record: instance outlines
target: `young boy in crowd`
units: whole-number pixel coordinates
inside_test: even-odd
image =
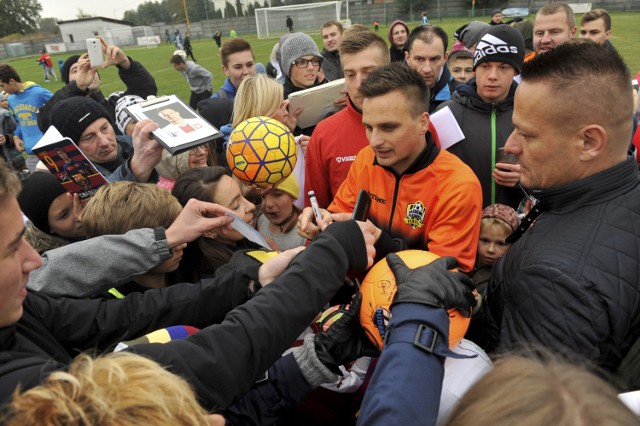
[[[457,50],[450,53],[447,61],[447,65],[451,73],[453,79],[456,83],[456,86],[461,83],[466,83],[476,76],[473,70],[473,61],[474,61],[472,53],[466,50]]]
[[[493,204],[488,206],[482,211],[476,263],[474,268],[470,275],[476,287],[477,293],[476,297],[478,304],[473,308],[471,324],[464,338],[477,343],[482,341],[484,317],[484,310],[482,305],[492,273],[492,269],[499,259],[506,254],[510,247],[506,242],[507,237],[519,227],[519,221],[516,211],[507,205],[499,204]]]
[[[19,151],[25,151],[28,155],[26,159],[26,164],[29,170],[33,171],[39,159],[32,153],[31,148],[36,144],[43,134],[38,127],[37,122],[37,112],[53,95],[50,91],[31,81],[22,81],[19,74],[11,65],[5,64],[0,64],[0,89],[4,90],[8,96],[8,104],[9,108],[13,113],[18,126],[15,131],[13,141],[15,148]]]
[[[508,251],[510,244],[506,244],[507,237],[519,227],[519,219],[514,209],[508,206],[501,204],[494,204],[487,207],[482,211],[481,220],[480,235],[478,245],[477,260],[476,265],[472,273],[472,278],[479,294],[483,296],[490,278],[493,265]]]
[[[88,202],[83,212],[82,222],[86,235],[90,238],[102,235],[122,235],[133,229],[162,227],[168,228],[183,209],[179,202],[167,191],[153,184],[149,184],[121,181],[101,187],[95,195]],[[123,298],[130,293],[143,292],[150,288],[163,288],[169,285],[167,274],[177,269],[186,244],[182,244],[172,248],[172,257],[164,261],[146,273],[137,276],[129,282],[118,285],[104,293],[97,294],[96,297],[111,298]]]

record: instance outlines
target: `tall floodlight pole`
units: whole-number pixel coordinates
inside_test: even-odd
[[[203,0],[204,6],[205,15],[205,19],[208,23],[208,14],[207,1],[209,0]]]
[[[190,31],[190,23],[187,9],[186,4],[186,0],[183,0],[183,5],[186,19],[187,27],[188,31]]]

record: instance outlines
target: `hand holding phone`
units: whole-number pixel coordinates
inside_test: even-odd
[[[367,221],[370,207],[371,205],[371,199],[367,191],[362,188],[359,192],[354,209],[352,215],[352,219],[363,222]]]
[[[102,45],[100,39],[96,38],[89,38],[86,40],[87,46],[87,50],[90,62],[90,66],[93,68],[103,65],[104,59],[102,49]]]

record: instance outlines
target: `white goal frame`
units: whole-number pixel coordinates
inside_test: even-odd
[[[297,32],[299,31],[307,33],[319,33],[321,25],[325,22],[331,20],[341,21],[341,1],[332,1],[330,2],[312,3],[256,9],[255,12],[256,26],[259,39],[273,37],[279,37],[288,31],[285,23],[287,15],[291,16],[293,23],[293,29]],[[323,9],[322,13],[319,9]]]
[[[103,31],[103,36],[107,41],[109,43],[118,46],[131,46],[135,45],[144,46],[148,48],[157,47],[161,42],[160,37],[154,34],[153,28],[146,26],[136,26],[137,27],[107,29]]]

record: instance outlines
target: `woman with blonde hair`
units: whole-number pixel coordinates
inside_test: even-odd
[[[286,125],[289,129],[294,130],[297,124],[297,116],[302,112],[302,108],[290,115],[288,109],[288,100],[283,100],[283,86],[276,81],[262,74],[257,74],[253,76],[248,76],[243,80],[238,88],[234,102],[234,109],[232,117],[232,123],[228,125],[222,126],[221,130],[227,139],[230,134],[237,125],[248,118],[259,116],[263,116],[270,117],[279,121]]]
[[[288,126],[291,130],[295,129],[297,121],[297,115],[289,117],[288,106],[288,100],[283,100],[283,87],[273,79],[261,74],[257,74],[254,76],[249,76],[243,80],[239,88],[234,105],[234,109],[231,126],[234,128],[241,122],[249,118],[257,116],[265,116],[273,118]]]
[[[52,372],[43,384],[21,393],[17,391],[8,408],[8,418],[3,419],[8,426],[53,425],[79,426],[90,425],[160,425],[207,426],[215,424],[212,417],[197,402],[193,389],[185,380],[161,367],[158,363],[142,356],[119,351],[102,357],[93,358],[85,354],[78,356],[70,365],[68,371]]]

